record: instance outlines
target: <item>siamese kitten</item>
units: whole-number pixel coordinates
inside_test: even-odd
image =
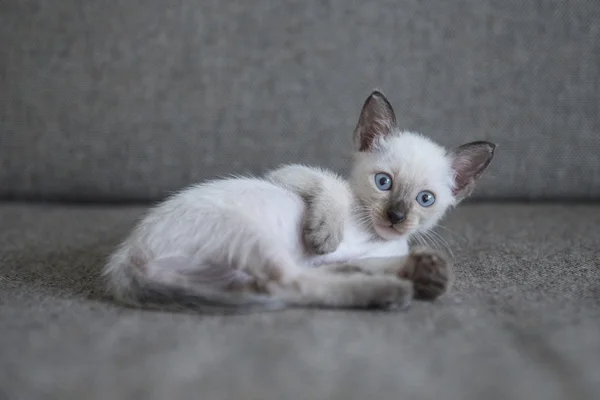
[[[236,178],[211,181],[189,187],[152,209],[111,257],[105,268],[110,290],[116,299],[130,305],[203,310],[212,307],[248,307],[277,308],[291,306],[362,308],[403,308],[414,298],[432,299],[442,294],[449,285],[449,266],[444,258],[432,250],[409,251],[408,241],[412,234],[431,229],[446,211],[471,193],[475,183],[492,159],[495,146],[487,142],[472,142],[449,152],[423,136],[398,130],[393,108],[383,94],[375,91],[366,99],[354,135],[356,150],[351,176],[348,182],[326,170],[297,165],[289,165],[273,171],[262,178]]]

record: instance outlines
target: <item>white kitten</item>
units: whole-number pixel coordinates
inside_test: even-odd
[[[392,106],[380,92],[373,92],[365,103],[355,132],[356,152],[351,178],[348,183],[329,171],[297,165],[285,166],[268,174],[265,178],[240,178],[212,181],[187,188],[150,211],[110,259],[105,269],[111,291],[119,301],[138,306],[161,306],[203,309],[211,307],[272,307],[293,306],[394,308],[406,306],[413,297],[428,299],[436,298],[448,288],[449,268],[446,261],[432,250],[409,252],[408,240],[412,234],[432,228],[448,209],[470,194],[476,180],[491,161],[495,145],[485,142],[474,142],[449,152],[423,136],[398,130]]]

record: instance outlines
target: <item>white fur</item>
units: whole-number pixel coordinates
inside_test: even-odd
[[[431,229],[451,206],[456,205],[456,200],[452,193],[454,182],[454,173],[452,169],[452,159],[444,148],[424,136],[417,133],[396,131],[388,135],[378,137],[374,143],[371,151],[356,153],[354,166],[352,171],[351,184],[359,197],[385,196],[386,194],[374,190],[374,177],[376,173],[385,172],[393,176],[396,185],[402,185],[402,197],[414,204],[413,216],[419,220],[414,222],[415,228],[412,232]],[[436,198],[436,202],[425,210],[416,201],[418,193],[425,190],[432,191]],[[386,233],[379,231],[382,236],[387,237]],[[376,230],[379,225],[375,223]]]
[[[365,226],[357,221],[357,215],[350,213],[344,226],[343,240],[334,252],[323,255],[310,254],[305,248],[302,239],[302,221],[306,208],[304,200],[294,192],[263,179],[251,178],[234,178],[213,181],[193,186],[177,194],[150,211],[111,259],[106,268],[106,274],[112,278],[113,289],[117,292],[127,290],[128,282],[123,280],[123,269],[133,268],[131,258],[136,257],[147,266],[164,265],[153,261],[170,258],[182,257],[192,263],[186,267],[192,270],[209,266],[230,266],[237,270],[242,270],[251,265],[261,266],[267,259],[280,261],[280,266],[292,274],[298,268],[314,267],[326,264],[344,263],[363,258],[399,256],[407,254],[409,235],[397,235],[392,238],[375,238]],[[453,201],[451,193],[452,176],[445,150],[425,137],[410,133],[402,133],[380,140],[373,152],[358,153],[351,183],[359,195],[366,191],[373,192],[373,175],[381,171],[388,171],[405,184],[413,197],[421,190],[428,189],[436,192],[435,214],[427,219],[428,226],[434,224]],[[170,272],[150,268],[147,273],[153,278],[169,281]],[[350,204],[352,199],[343,199],[343,203]],[[311,169],[321,173],[332,173]]]
[[[236,268],[254,263],[261,266],[266,252],[287,261],[294,261],[296,264],[280,265],[291,270],[296,266],[311,267],[327,264],[340,263],[359,258],[402,255],[408,252],[407,238],[400,237],[395,241],[374,240],[356,221],[349,220],[344,229],[344,239],[336,251],[325,255],[311,255],[305,250],[301,235],[301,223],[305,208],[305,202],[297,195],[263,179],[239,178],[211,182],[193,186],[172,197],[154,209],[140,223],[106,267],[107,274],[118,278],[120,269],[131,268],[129,257],[141,255],[146,263],[163,258],[184,256],[194,261],[195,266],[212,265],[230,265]],[[127,282],[112,282],[118,286]],[[259,249],[262,243],[269,244]]]

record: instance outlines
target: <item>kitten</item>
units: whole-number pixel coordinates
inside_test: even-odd
[[[204,310],[214,307],[231,307],[235,309],[252,306],[271,308],[298,306],[372,308],[403,308],[414,298],[433,299],[446,291],[449,281],[449,265],[443,257],[431,250],[409,251],[408,240],[414,233],[431,229],[446,211],[471,193],[475,183],[492,159],[495,146],[487,142],[472,142],[449,152],[425,137],[398,129],[393,109],[383,94],[375,90],[365,102],[355,131],[356,152],[350,180],[346,181],[326,170],[297,165],[288,165],[271,172],[263,178],[237,178],[212,181],[189,187],[152,209],[111,257],[105,269],[110,289],[117,300],[135,306],[166,306]]]

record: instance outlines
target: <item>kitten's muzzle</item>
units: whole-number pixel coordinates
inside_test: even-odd
[[[388,210],[387,213],[387,217],[389,221],[392,225],[394,225],[403,221],[406,219],[406,215],[403,211]]]

